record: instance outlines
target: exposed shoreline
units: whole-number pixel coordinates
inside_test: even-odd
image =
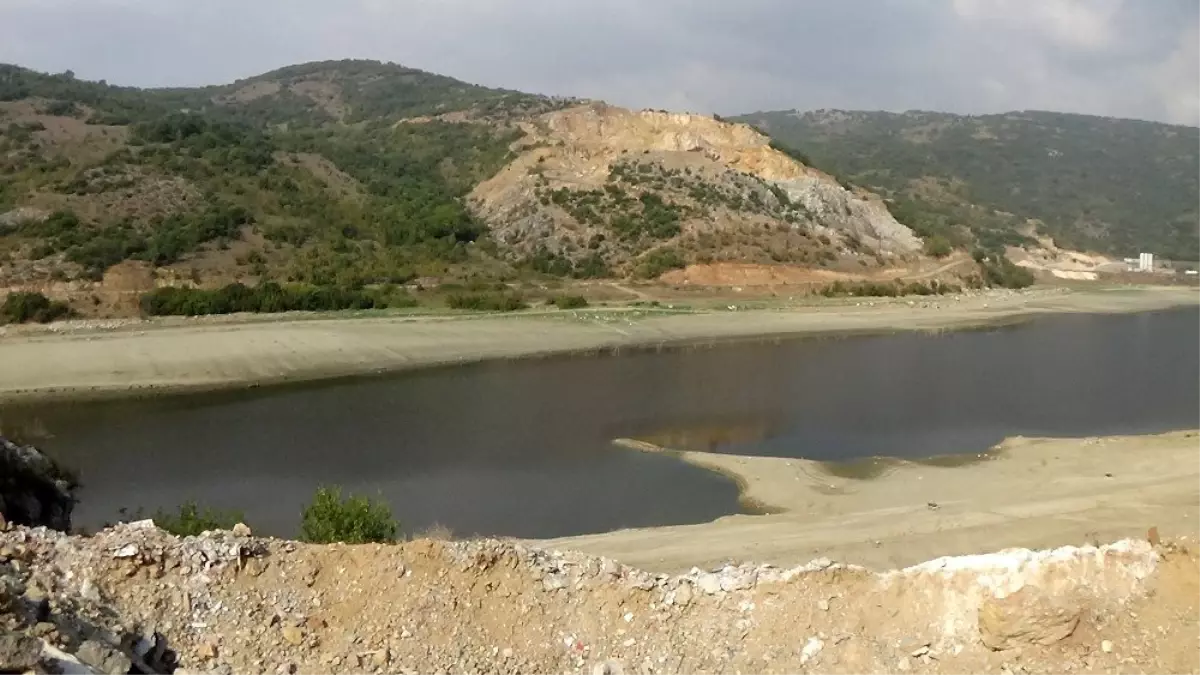
[[[1139,287],[1133,288],[986,294],[961,298],[925,298],[912,302],[875,302],[759,310],[668,313],[601,310],[494,316],[426,316],[347,318],[264,319],[187,322],[152,322],[122,326],[112,330],[16,331],[0,336],[0,402],[58,398],[76,399],[241,388],[339,378],[488,360],[594,353],[751,339],[779,339],[804,336],[963,329],[1057,313],[1126,313],[1197,305],[1200,298],[1194,288]]]
[[[693,566],[708,568],[728,562],[752,560],[790,567],[821,556],[880,569],[903,567],[947,555],[961,555],[1017,547],[1034,549],[1142,537],[1155,526],[1163,537],[1194,535],[1200,525],[1200,430],[1186,430],[1153,435],[1069,439],[1011,437],[989,451],[948,461],[880,459],[880,470],[868,476],[846,477],[826,464],[809,460],[666,450],[679,459],[735,479],[744,502],[760,506],[766,515],[732,515],[702,524],[645,528],[536,541],[540,545],[611,557],[631,565],[658,572],[677,572]],[[655,451],[653,445],[622,439],[616,443],[630,451]]]

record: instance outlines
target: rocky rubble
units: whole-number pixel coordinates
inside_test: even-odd
[[[501,672],[963,672],[1033,672],[1195,669],[1195,648],[1181,661],[1163,661],[1170,647],[1196,643],[1195,604],[1174,606],[1187,596],[1161,586],[1196,576],[1194,552],[1130,541],[1107,546],[949,558],[881,574],[823,559],[795,569],[736,564],[674,576],[646,573],[611,560],[493,540],[450,542],[420,540],[392,546],[311,545],[253,537],[246,527],[177,539],[142,520],[80,538],[41,528],[9,527],[0,537],[0,669],[76,672]],[[1183,576],[1159,572],[1180,568]]]

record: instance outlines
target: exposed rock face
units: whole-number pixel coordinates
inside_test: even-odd
[[[693,239],[721,232],[756,241],[779,262],[780,251],[796,251],[806,238],[822,239],[841,253],[862,253],[886,258],[918,252],[921,242],[909,229],[896,221],[878,197],[842,186],[835,179],[771,147],[768,138],[746,125],[728,123],[697,115],[650,111],[637,112],[597,103],[546,113],[523,125],[527,135],[518,148],[520,155],[494,177],[478,185],[470,197],[475,211],[491,225],[498,239],[519,251],[541,246],[575,258],[594,250],[614,258],[637,254],[639,247],[615,244],[613,219],[616,208],[599,191],[638,198],[650,191],[682,212],[680,233],[648,242],[652,245],[668,242],[689,250]],[[579,195],[595,191],[601,200],[593,200],[596,218],[554,194],[563,189]],[[730,242],[723,241],[713,249],[730,249]],[[633,211],[635,219],[646,214]]]
[[[988,598],[979,608],[979,629],[981,641],[992,650],[1004,650],[1026,645],[1051,645],[1064,639],[1071,635],[1079,623],[1082,609],[1078,601],[1068,597],[1050,596],[1029,586],[1002,598]]]
[[[22,446],[0,437],[0,515],[9,522],[30,526],[43,526],[67,532],[71,524],[71,515],[76,501],[73,493],[78,484],[69,473],[33,446]]]

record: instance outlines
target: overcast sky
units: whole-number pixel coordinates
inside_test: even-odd
[[[540,93],[597,98],[621,105],[731,114],[772,109],[920,109],[970,113],[1044,109],[1197,124],[1200,113],[1200,11],[1197,0],[0,0],[0,60],[48,71],[74,70],[79,77],[140,86],[218,84],[297,62],[354,57],[391,61],[478,83]]]

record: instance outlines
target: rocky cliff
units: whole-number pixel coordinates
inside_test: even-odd
[[[848,261],[886,264],[919,251],[921,240],[893,218],[876,196],[841,183],[772,146],[769,139],[746,125],[726,123],[710,117],[655,111],[632,111],[596,102],[543,114],[522,124],[526,136],[516,145],[517,157],[495,176],[477,186],[469,196],[473,210],[489,224],[498,240],[518,251],[579,260],[597,256],[621,266],[648,249],[669,248],[691,262],[704,259],[804,263],[826,266]]]

